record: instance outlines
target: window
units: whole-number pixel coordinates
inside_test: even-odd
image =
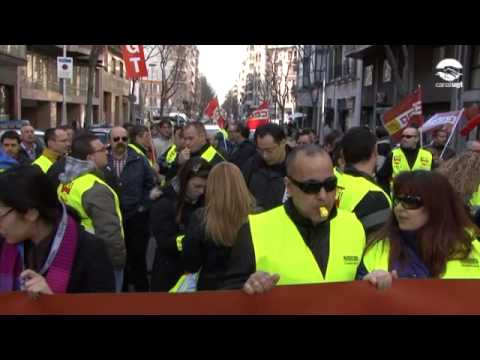
[[[123,62],[120,62],[120,77],[123,78],[124,76],[124,67]]]
[[[470,88],[473,89],[480,89],[480,46],[472,46],[472,56],[471,67],[470,84]]]
[[[111,66],[112,74],[115,74],[116,72],[116,59],[112,57],[111,60]]]
[[[373,65],[370,65],[365,67],[364,82],[364,86],[367,87],[372,85],[373,83]]]
[[[387,59],[384,60],[383,73],[383,83],[387,83],[391,81],[391,72],[392,70],[390,65]]]

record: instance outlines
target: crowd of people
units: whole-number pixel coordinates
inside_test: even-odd
[[[459,154],[445,145],[449,135],[445,129],[437,129],[428,145],[423,148],[418,129],[410,126],[403,129],[400,144],[394,145],[384,128],[352,127],[344,133],[334,130],[321,139],[310,129],[287,128],[271,123],[259,127],[253,134],[242,122],[232,122],[210,139],[203,123],[195,122],[176,127],[167,119],[151,127],[140,125],[113,126],[106,144],[88,129],[53,128],[45,131],[44,147],[36,140],[33,127],[25,125],[19,132],[6,130],[1,137],[0,166],[0,291],[26,290],[33,296],[52,293],[157,291],[170,292],[241,289],[248,294],[263,293],[278,285],[364,280],[381,289],[390,287],[395,278],[480,278],[480,143],[473,141]],[[147,248],[152,237],[156,245],[151,273],[147,268]]]

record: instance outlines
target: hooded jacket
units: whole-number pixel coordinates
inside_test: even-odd
[[[83,193],[81,202],[84,209],[92,221],[96,236],[104,242],[110,259],[115,269],[120,269],[125,266],[126,258],[126,251],[124,239],[122,235],[122,222],[116,212],[114,195],[111,190],[101,183],[95,183],[95,185]],[[103,180],[101,172],[97,171],[95,164],[91,161],[85,161],[73,158],[69,156],[66,158],[65,171],[59,177],[61,184],[67,184],[84,175],[90,173],[98,177]]]

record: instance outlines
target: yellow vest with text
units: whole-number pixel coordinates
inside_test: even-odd
[[[353,213],[339,210],[337,214],[330,222],[329,255],[325,278],[324,277],[314,256],[302,237],[294,223],[287,214],[283,205],[269,211],[259,214],[249,216],[251,233],[256,262],[256,270],[280,274],[279,285],[350,281],[353,281],[365,246],[365,233],[362,225]]]
[[[84,193],[93,187],[95,183],[99,183],[107,187],[111,191],[114,198],[116,214],[120,220],[122,237],[124,237],[123,228],[123,223],[119,199],[115,191],[111,187],[98,177],[90,173],[87,173],[75,179],[71,182],[66,184],[60,184],[57,190],[58,197],[62,202],[76,210],[80,217],[81,223],[87,231],[94,234],[95,233],[92,220],[86,212],[82,204],[82,198]]]
[[[442,279],[480,279],[480,243],[478,240],[474,240],[472,244],[473,246],[472,251],[466,260],[451,260],[447,262],[446,270],[444,274],[439,277]],[[363,262],[368,272],[379,270],[390,271],[389,266],[389,259],[390,251],[389,240],[384,241],[380,241],[368,249],[363,258]]]
[[[412,168],[409,167],[408,161],[404,153],[400,148],[397,148],[392,151],[392,167],[393,171],[392,176],[395,177],[400,173],[405,171],[424,170],[431,170],[432,166],[432,153],[428,151],[420,148],[415,162]]]
[[[173,164],[175,160],[177,155],[177,151],[176,146],[174,143],[169,149],[167,152],[166,157],[166,161],[168,165],[169,165]]]
[[[145,158],[148,162],[152,169],[154,169],[155,164],[154,163],[151,159],[150,160],[146,154],[145,156],[145,153],[141,151],[138,147],[133,144],[129,144],[128,146],[132,149],[139,155]]]
[[[356,207],[370,191],[379,192],[383,193],[385,197],[388,201],[391,207],[392,205],[390,197],[377,185],[366,179],[360,176],[357,177],[344,173],[338,178],[337,187],[337,203],[339,208],[348,211],[353,212]]]
[[[32,162],[32,165],[38,165],[44,173],[47,173],[49,169],[53,164],[53,163],[49,158],[44,155],[39,156],[36,160]]]

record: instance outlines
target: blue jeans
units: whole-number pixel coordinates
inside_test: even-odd
[[[120,293],[122,290],[123,285],[124,269],[120,269],[122,270],[114,270],[115,281],[115,285],[116,293]]]

